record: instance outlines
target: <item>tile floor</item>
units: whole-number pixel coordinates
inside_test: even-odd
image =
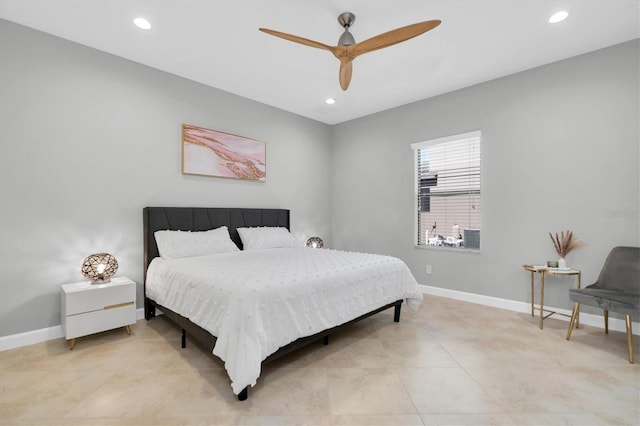
[[[180,349],[180,332],[161,317],[133,325],[131,337],[120,329],[80,339],[72,352],[63,338],[0,353],[0,425],[205,425],[209,424],[274,425],[468,425],[496,424],[515,425],[640,425],[640,353],[636,338],[634,366],[627,362],[625,334],[587,327],[574,331],[571,342],[564,340],[568,322],[550,318],[542,331],[532,316],[429,295],[417,313],[404,306],[400,324],[393,323],[392,310],[383,312],[331,337],[329,346],[317,343],[267,365],[247,401],[237,402],[222,364],[191,341],[186,349]]]

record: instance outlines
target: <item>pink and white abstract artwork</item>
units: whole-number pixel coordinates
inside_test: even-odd
[[[250,180],[264,182],[266,178],[266,143],[259,141],[186,124],[182,125],[182,174],[188,174]]]

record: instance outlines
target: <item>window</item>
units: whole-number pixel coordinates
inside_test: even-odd
[[[480,250],[480,232],[481,146],[481,132],[478,131],[411,144],[415,153],[416,199],[416,242],[418,246],[426,246],[461,248]]]

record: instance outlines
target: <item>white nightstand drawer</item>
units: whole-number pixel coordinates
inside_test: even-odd
[[[130,304],[110,309],[105,309],[79,314],[68,316],[66,318],[66,327],[63,326],[66,339],[70,339],[102,331],[123,327],[128,325],[135,324],[136,320],[136,309],[135,302],[130,302]]]
[[[63,285],[64,301],[66,316],[100,310],[107,307],[136,300],[136,287],[134,282],[126,278],[121,277],[112,279],[110,283],[104,284],[93,284],[86,282]]]

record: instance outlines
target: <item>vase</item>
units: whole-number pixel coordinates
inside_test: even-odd
[[[566,262],[567,261],[563,258],[559,258],[558,261],[558,269],[568,269]]]

